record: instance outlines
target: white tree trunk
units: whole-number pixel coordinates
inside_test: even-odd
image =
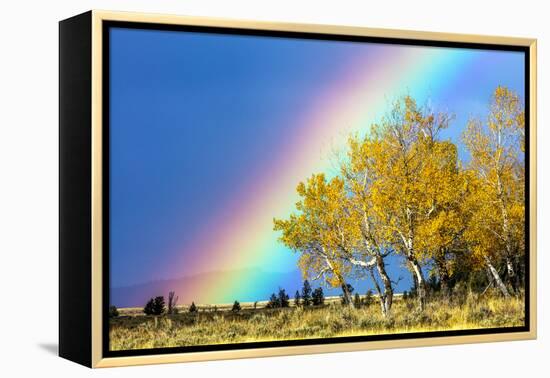
[[[345,299],[346,303],[349,307],[355,308],[351,294],[348,289],[347,284],[345,281],[341,281],[344,283],[342,285],[343,295]]]
[[[377,269],[380,276],[382,280],[384,287],[384,294],[382,298],[381,296],[383,311],[383,316],[389,316],[393,300],[393,290],[392,286],[391,281],[386,271],[385,266],[384,260],[382,256],[378,255],[376,258],[377,264]]]
[[[509,218],[503,191],[503,187],[500,175],[497,175],[497,192],[501,214],[502,220],[502,230],[504,239],[505,247],[505,256],[507,272],[507,280],[510,284],[515,292],[516,289],[515,286],[516,273],[512,262],[512,258],[514,254],[513,242],[511,233],[510,229]]]
[[[506,298],[510,296],[508,291],[495,267],[493,265],[488,256],[484,256],[484,258],[485,262],[495,281],[499,289]]]
[[[512,260],[510,256],[511,255],[507,255],[505,260],[506,260],[507,275],[508,281],[512,287],[513,291],[517,291],[516,284],[516,274]]]
[[[407,258],[412,270],[412,272],[416,280],[417,288],[417,293],[419,301],[419,309],[424,312],[425,306],[426,296],[425,279],[424,279],[421,267],[415,255],[412,231],[409,231],[408,236],[401,234],[402,239],[405,246]]]
[[[418,287],[417,288],[417,292],[419,303],[419,309],[424,312],[425,307],[426,297],[426,293],[425,280],[423,276],[422,270],[420,265],[414,256],[410,256],[409,261],[415,275],[417,282]]]

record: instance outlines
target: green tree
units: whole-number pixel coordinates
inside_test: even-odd
[[[156,296],[153,303],[153,314],[156,315],[162,315],[165,311],[166,310],[165,305],[165,301],[163,296]]]
[[[266,304],[266,308],[275,309],[273,308],[278,308],[280,307],[279,302],[279,300],[276,294],[275,293],[271,293],[273,294],[271,295],[267,305]]]
[[[315,306],[323,305],[325,301],[324,293],[322,288],[320,286],[313,291],[312,298],[312,304]]]
[[[116,306],[112,305],[109,308],[109,318],[119,317],[119,312]]]
[[[241,310],[241,306],[239,302],[235,300],[231,311],[235,313],[240,311]]]
[[[277,307],[284,308],[289,307],[289,297],[286,293],[285,289],[279,288],[278,296],[278,300],[279,306]]]
[[[301,292],[302,302],[304,307],[311,305],[311,301],[312,299],[311,295],[312,293],[312,289],[310,284],[308,280],[306,278],[303,283],[302,294]]]
[[[299,307],[301,304],[301,298],[299,290],[296,290],[294,298],[294,305],[295,307]]]
[[[192,302],[189,308],[189,312],[192,313],[197,313],[198,311],[198,309],[194,302]]]
[[[143,310],[143,312],[147,315],[153,315],[154,313],[154,298],[151,298],[146,304]]]

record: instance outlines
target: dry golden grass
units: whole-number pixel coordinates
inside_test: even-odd
[[[416,308],[416,302],[411,299],[394,301],[391,318],[383,318],[377,303],[356,309],[351,309],[336,303],[314,308],[256,309],[245,309],[237,313],[226,311],[190,313],[183,313],[158,317],[135,315],[126,315],[110,320],[110,340],[111,350],[122,350],[250,342],[366,335],[420,332],[522,326],[525,320],[523,297],[506,299],[496,296],[482,296],[471,294],[465,298],[451,301],[433,300],[428,303],[425,311],[421,313]]]

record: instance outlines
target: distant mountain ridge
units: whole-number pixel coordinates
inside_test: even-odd
[[[170,291],[175,291],[178,298],[178,304],[185,304],[193,302],[206,304],[211,302],[206,298],[201,296],[206,282],[212,282],[232,282],[238,277],[243,277],[242,284],[251,286],[250,294],[244,294],[237,298],[227,298],[227,302],[235,300],[244,301],[267,300],[272,292],[276,292],[279,286],[285,289],[292,298],[297,289],[301,288],[302,284],[301,274],[297,269],[289,272],[266,272],[260,269],[243,269],[230,271],[213,271],[172,279],[153,281],[140,284],[111,288],[110,293],[110,304],[119,307],[143,307],[149,298],[162,295],[166,298]]]
[[[196,304],[214,304],[231,303],[235,300],[242,302],[264,301],[269,299],[270,294],[278,292],[279,287],[285,289],[291,300],[297,290],[301,291],[303,284],[302,275],[298,269],[287,272],[268,272],[258,268],[243,269],[227,271],[212,271],[171,279],[152,281],[144,283],[120,287],[110,288],[110,304],[120,308],[131,307],[143,307],[150,298],[161,295],[167,298],[170,291],[175,291],[178,298],[178,305],[190,304],[193,300]],[[239,289],[222,300],[213,301],[206,295],[211,295],[216,288],[205,290],[209,282],[213,282],[220,286],[220,292],[224,291],[228,286],[233,284],[238,279]],[[366,280],[354,280],[349,282],[359,294],[365,294],[368,288],[372,288],[372,284]],[[403,280],[394,288],[396,293],[408,289],[410,285],[410,277],[404,276]],[[326,296],[341,296],[341,289],[322,286]],[[310,281],[313,288],[320,286],[320,281]]]

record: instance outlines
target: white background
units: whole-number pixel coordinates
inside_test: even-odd
[[[45,1],[3,0],[0,6],[0,249],[0,373],[3,377],[34,376],[78,377],[82,376],[181,377],[211,377],[350,376],[403,377],[436,376],[441,378],[478,376],[495,377],[549,376],[550,343],[546,309],[549,281],[546,274],[550,209],[547,165],[550,152],[547,124],[550,104],[548,79],[550,28],[549,11],[544,9],[545,1],[485,1],[361,0],[306,1],[294,0],[163,0]],[[93,8],[311,23],[324,23],[449,32],[538,37],[538,109],[539,183],[538,216],[539,221],[538,266],[539,339],[535,341],[498,343],[301,356],[109,369],[92,371],[57,357],[58,169],[58,21]]]

